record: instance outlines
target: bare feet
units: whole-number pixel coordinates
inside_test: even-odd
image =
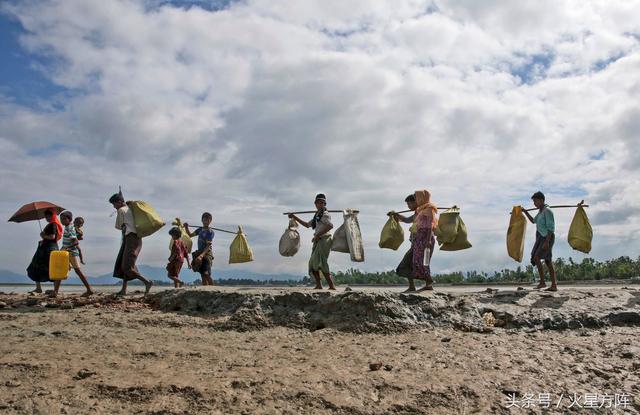
[[[537,289],[541,289],[546,287],[546,284],[544,283],[540,283],[534,288]]]
[[[404,293],[408,293],[414,292],[418,291],[414,288],[408,288],[404,291],[402,292]]]
[[[37,289],[37,288],[31,291],[29,291],[29,293],[40,294],[42,294],[42,289]]]
[[[95,294],[94,293],[94,292],[90,290],[87,290],[86,292],[81,295],[81,297],[89,297]]]
[[[147,281],[149,282],[145,283],[145,293],[143,294],[147,295],[150,291],[151,287],[153,286],[153,282],[151,281]]]
[[[555,292],[559,290],[558,289],[556,285],[551,285],[550,287],[544,290],[545,291]]]
[[[330,287],[327,289],[332,290],[334,290],[335,292],[336,288],[334,287]]]
[[[432,285],[425,285],[425,286],[419,289],[418,292],[427,291],[435,290],[434,289]]]
[[[126,295],[126,291],[125,290],[122,290],[118,291],[116,294],[115,292],[115,296],[124,296]]]
[[[314,290],[321,290],[324,288],[320,285],[316,285],[314,288]]]

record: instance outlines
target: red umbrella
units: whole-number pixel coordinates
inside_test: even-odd
[[[59,206],[49,202],[43,201],[39,201],[35,202],[29,203],[21,207],[9,220],[11,222],[19,222],[17,223],[28,221],[44,219],[45,215],[45,211],[51,210],[58,214],[65,210],[65,209]]]

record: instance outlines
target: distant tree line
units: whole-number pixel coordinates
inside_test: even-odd
[[[640,276],[640,256],[635,260],[627,256],[623,256],[618,258],[604,261],[598,261],[592,258],[585,258],[579,263],[570,258],[557,258],[554,263],[559,281],[618,279],[628,279]],[[472,271],[447,273],[434,275],[434,280],[439,283],[485,283],[508,282],[527,282],[538,281],[537,271],[531,264],[524,267],[519,266],[515,269],[504,269],[499,271],[489,272]],[[405,284],[407,280],[397,275],[394,271],[376,272],[364,272],[354,268],[343,271],[339,271],[333,274],[336,283],[354,285],[362,284],[373,285],[388,285]],[[305,277],[301,283],[307,285],[313,282],[310,277]]]

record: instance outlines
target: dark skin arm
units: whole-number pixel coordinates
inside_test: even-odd
[[[193,237],[196,236],[196,233],[189,230],[189,226],[188,223],[184,223],[183,226],[186,232],[189,236],[189,237]]]
[[[545,238],[545,240],[543,244],[543,249],[546,250],[549,248],[550,241],[551,239],[554,235],[554,233],[550,232],[548,232]],[[522,210],[532,224],[536,222],[535,221],[531,214],[527,211],[526,211],[524,207],[520,206]],[[544,208],[539,208],[540,212]]]
[[[311,226],[309,223],[299,218],[295,215],[290,213],[289,218],[293,219],[298,223],[306,228],[310,228]],[[331,225],[317,235],[313,237],[312,241],[314,242],[318,240],[321,237],[326,234],[332,229],[333,229],[333,225]]]

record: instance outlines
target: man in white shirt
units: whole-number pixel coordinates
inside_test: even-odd
[[[132,211],[126,203],[121,193],[117,193],[112,196],[109,201],[117,211],[115,228],[121,231],[123,236],[121,247],[116,260],[113,277],[123,279],[122,288],[117,294],[122,295],[126,294],[127,285],[130,280],[137,279],[143,282],[145,286],[145,295],[149,293],[153,283],[141,275],[136,266],[136,262],[142,247],[142,239],[138,236]]]

